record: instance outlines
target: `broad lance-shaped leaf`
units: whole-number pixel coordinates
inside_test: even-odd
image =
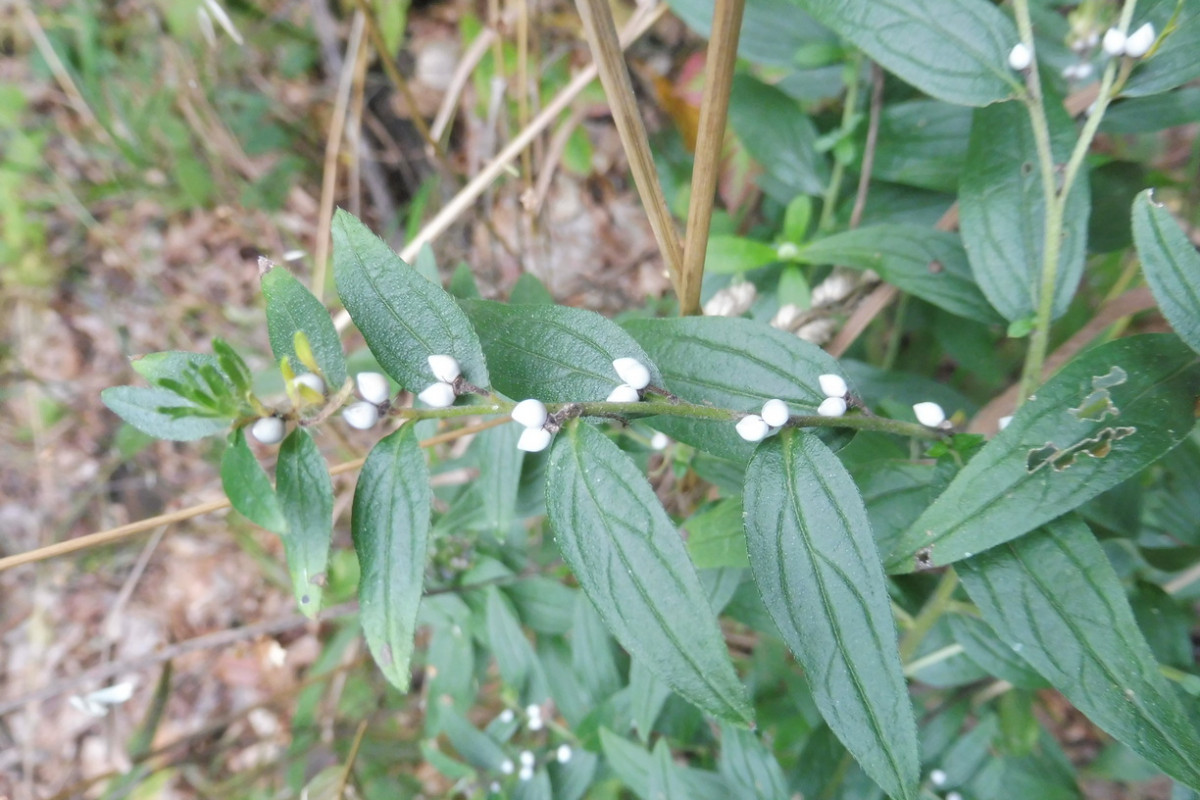
[[[982,322],[1001,321],[977,285],[961,242],[956,234],[930,230],[913,225],[882,224],[856,229],[821,239],[802,247],[798,259],[808,263],[839,264],[855,268],[874,270],[888,283],[959,316]]]
[[[255,524],[280,535],[287,532],[287,525],[276,492],[263,468],[247,444],[244,429],[239,428],[233,433],[230,444],[222,456],[220,472],[223,488],[233,508]]]
[[[274,267],[262,276],[262,286],[265,298],[269,341],[276,361],[288,356],[293,368],[298,372],[304,369],[294,350],[294,334],[301,330],[306,336],[329,389],[336,392],[346,381],[346,366],[340,339],[326,308],[311,292],[284,268]]]
[[[219,360],[212,355],[179,351],[162,351],[132,359],[130,366],[154,387],[120,386],[105,388],[101,393],[102,402],[126,422],[144,433],[157,438],[175,441],[190,441],[227,430],[234,420],[229,418],[209,416],[196,404],[172,391],[157,385],[161,379],[180,381],[194,368],[219,367]],[[160,412],[160,408],[181,408],[196,407],[198,416],[173,416]]]
[[[1044,249],[1046,206],[1035,141],[1026,107],[1019,100],[976,109],[959,190],[961,232],[978,286],[1001,314],[1010,322],[1034,316],[1038,306]],[[1090,198],[1086,169],[1079,172],[1066,202],[1053,305],[1055,319],[1067,310],[1082,273],[1086,251]],[[1067,162],[1076,140],[1076,125],[1057,99],[1050,96],[1045,103],[1054,158],[1059,164]]]
[[[965,561],[957,567],[966,590],[991,628],[1099,727],[1178,780],[1200,790],[1200,738],[1173,687],[1165,680],[1128,604],[1120,579],[1085,524],[1072,515],[1016,540]]]
[[[827,723],[867,773],[892,797],[917,798],[919,770],[916,728],[899,657],[886,580],[872,539],[867,514],[851,477],[831,450],[810,433],[787,429],[759,446],[746,471],[745,524],[751,569],[765,605],[786,643],[804,667],[817,706]]]
[[[800,6],[854,44],[889,71],[933,97],[960,105],[983,106],[1013,96],[1021,86],[1007,64],[1008,53],[1018,38],[1013,22],[987,0],[799,0]]]
[[[1196,355],[1171,334],[1152,334],[1116,340],[1084,353],[1056,374],[1023,405],[1008,426],[981,450],[898,540],[885,560],[889,572],[905,572],[952,563],[1017,537],[1065,513],[1141,471],[1183,440],[1194,427],[1194,402],[1200,391],[1200,364]]]
[[[729,122],[745,149],[764,168],[764,174],[758,179],[766,194],[786,203],[798,194],[820,195],[828,181],[829,168],[826,157],[817,152],[816,143],[819,135],[815,125],[796,100],[778,89],[747,75],[738,75],[734,79],[729,108]]]
[[[1145,277],[1164,315],[1181,338],[1194,350],[1200,353],[1200,254],[1168,210],[1153,201],[1151,190],[1146,190],[1137,196],[1132,208],[1132,226],[1134,239]]]
[[[587,595],[616,639],[635,657],[683,697],[715,716],[744,724],[752,721],[753,713],[733,666],[715,617],[681,539],[643,475],[624,452],[593,426],[576,421],[564,428],[553,446],[547,471],[546,492],[548,513],[560,550]]]
[[[372,449],[365,462],[354,495],[351,528],[354,545],[361,569],[359,588],[360,618],[370,652],[387,679],[401,691],[407,691],[410,678],[409,668],[419,605],[422,596],[432,497],[425,458],[417,441],[414,424],[410,423],[379,441]]]
[[[485,389],[489,384],[488,371],[478,339],[468,319],[449,294],[411,268],[382,240],[373,234],[353,215],[339,209],[333,221],[334,271],[338,292],[346,309],[381,367],[405,389],[418,393],[436,380],[427,362],[428,355],[452,355],[460,364],[465,381]]]
[[[627,333],[614,323],[594,312],[557,305],[514,305],[488,301],[461,301],[461,305],[477,328],[487,359],[496,372],[495,389],[515,399],[537,398],[545,402],[603,401],[621,381],[611,363],[616,359],[626,357],[637,358],[650,370],[652,385],[662,386],[662,378],[648,355]]]
[[[326,463],[310,435],[302,428],[296,428],[284,441],[280,448],[276,468],[276,491],[287,529],[282,536],[288,567],[292,580],[294,593],[301,610],[306,616],[315,617],[320,608],[332,534],[333,489]]]
[[[819,375],[829,373],[844,374],[836,360],[817,346],[761,322],[739,318],[713,317],[691,317],[668,319],[640,319],[628,321],[623,327],[644,347],[662,371],[667,388],[689,402],[711,404],[717,407],[757,413],[767,399],[778,398],[787,402],[793,414],[814,414],[825,397],[819,387]],[[754,451],[754,446],[738,437],[732,422],[695,420],[678,417],[655,417],[651,424],[674,438],[720,456],[745,462]]]

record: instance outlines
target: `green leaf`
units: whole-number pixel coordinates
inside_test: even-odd
[[[797,51],[808,46],[837,45],[836,35],[820,25],[791,0],[755,0],[746,5],[737,45],[739,56],[764,66],[794,68]],[[691,28],[706,39],[710,36],[714,0],[671,0],[669,4],[673,12]]]
[[[1128,605],[1120,580],[1085,524],[1072,516],[962,563],[958,567],[964,586],[990,626],[1089,719],[1173,777],[1200,789],[1200,738],[1173,688],[1165,681]]]
[[[305,334],[330,391],[337,392],[346,381],[346,367],[341,342],[327,309],[311,292],[284,268],[274,267],[262,276],[262,287],[266,302],[266,312],[269,340],[276,362],[287,356],[293,367],[299,369],[301,364],[294,347],[294,335],[299,331]]]
[[[885,560],[889,572],[904,572],[951,563],[1013,539],[1057,517],[1132,476],[1176,446],[1194,427],[1194,401],[1200,390],[1200,367],[1194,354],[1172,335],[1154,334],[1116,340],[1084,353],[1038,389],[1036,395],[1022,406],[1008,427],[982,448],[921,517],[901,537]]]
[[[426,361],[428,355],[441,354],[453,356],[460,363],[464,380],[482,389],[489,385],[488,371],[478,339],[467,318],[449,295],[437,285],[423,277],[402,261],[385,242],[374,235],[352,215],[339,208],[333,222],[334,272],[339,295],[380,366],[405,389],[418,393],[436,380]]]
[[[866,771],[890,796],[902,798],[917,798],[919,775],[916,728],[900,662],[886,582],[871,535],[866,512],[852,479],[835,455],[811,433],[787,430],[759,446],[746,472],[745,523],[751,569],[765,605],[788,646],[802,664],[818,708],[829,725]]]
[[[1010,322],[1036,314],[1043,260],[1046,207],[1034,136],[1027,110],[1021,102],[1015,101],[976,109],[959,194],[961,231],[975,279],[994,307]],[[1090,198],[1086,169],[1081,169],[1065,204],[1063,235],[1054,291],[1053,315],[1056,319],[1065,312],[1079,283],[1086,251]],[[1055,97],[1048,97],[1045,105],[1050,130],[1051,150],[1057,164],[1067,162],[1076,141],[1076,125]]]
[[[738,236],[711,236],[707,246],[705,260],[705,271],[716,274],[732,274],[757,268],[780,260],[775,247],[765,243]]]
[[[1139,64],[1122,91],[1124,96],[1135,97],[1160,93],[1185,84],[1200,76],[1200,60],[1195,57],[1200,50],[1200,5],[1186,0],[1148,0],[1138,4],[1137,12],[1129,30],[1134,31],[1147,21],[1153,22],[1156,33],[1161,34],[1170,22],[1174,22],[1175,28],[1165,39],[1152,57]]]
[[[1108,108],[1100,124],[1099,131],[1103,133],[1122,135],[1160,131],[1200,120],[1200,87],[1186,87],[1164,94],[1142,98],[1132,98],[1115,103]]]
[[[728,498],[720,501],[710,508],[693,516],[683,523],[688,533],[687,547],[693,562],[698,569],[726,567],[744,567],[750,565],[746,555],[745,536],[742,523],[742,498]]]
[[[819,375],[827,373],[844,374],[835,359],[819,347],[757,320],[719,317],[692,317],[669,319],[640,319],[627,321],[624,328],[643,346],[662,371],[667,387],[687,401],[747,412],[758,412],[765,401],[774,398],[785,400],[795,414],[813,414],[825,398],[819,387]],[[655,417],[649,423],[674,438],[724,458],[746,462],[755,447],[740,438],[731,422]]]
[[[718,769],[738,798],[758,798],[762,800],[788,800],[789,794],[786,779],[778,762],[764,744],[753,732],[725,724],[721,724],[721,750],[718,762]]]
[[[131,359],[131,365],[135,371],[150,383],[157,384],[164,379],[180,381],[186,379],[193,369],[208,365],[217,367],[219,359],[212,355],[182,351],[164,351],[151,353]]]
[[[799,4],[824,24],[832,28],[888,70],[929,95],[953,104],[983,106],[1012,97],[1020,88],[1017,77],[1007,65],[1008,53],[1018,38],[1014,23],[987,0],[799,0]]]
[[[203,409],[170,390],[154,387],[117,386],[104,389],[101,393],[102,402],[122,419],[144,433],[157,438],[175,441],[191,441],[226,430],[234,422],[232,418],[215,418],[204,414]],[[196,408],[196,416],[174,416],[163,413],[160,408]]]
[[[273,486],[263,468],[248,446],[243,429],[237,429],[232,435],[230,444],[223,455],[220,469],[223,488],[233,508],[255,524],[280,535],[287,532],[286,522]]]
[[[971,122],[971,109],[926,98],[887,105],[881,113],[875,157],[871,170],[872,178],[933,190],[952,192],[957,189],[966,158],[966,151]],[[865,152],[865,129],[860,151]]]
[[[493,533],[503,541],[512,528],[517,517],[516,508],[524,454],[516,446],[522,430],[520,426],[513,424],[491,428],[476,435],[471,444],[469,456],[479,468],[479,474],[470,484],[480,509],[479,529]]]
[[[315,617],[320,608],[332,534],[333,488],[326,463],[308,431],[296,427],[281,445],[276,466],[276,491],[288,531],[282,537],[295,596],[301,610],[306,616]]]
[[[1146,279],[1164,315],[1181,338],[1194,350],[1200,352],[1200,254],[1168,210],[1152,200],[1152,190],[1145,190],[1135,199],[1132,211],[1133,236]]]
[[[536,276],[524,271],[517,279],[512,288],[509,295],[509,302],[516,305],[553,304],[555,300],[546,287]]]
[[[825,158],[816,151],[817,129],[798,102],[781,91],[747,75],[735,75],[730,98],[729,123],[748,153],[764,168],[765,174],[758,179],[767,194],[784,203],[789,202],[799,194],[821,196],[829,179],[829,170]]]
[[[485,615],[487,637],[502,680],[527,698],[530,694],[527,689],[537,667],[537,658],[522,629],[520,623],[506,598],[496,586],[490,586],[485,590],[486,598]]]
[[[547,510],[562,555],[617,641],[683,697],[715,716],[744,724],[752,719],[752,711],[731,662],[717,622],[678,533],[640,471],[607,437],[588,424],[573,422],[559,434],[552,450],[547,476]]]
[[[836,264],[875,271],[886,281],[905,291],[959,316],[983,322],[1000,321],[975,281],[962,243],[957,235],[910,225],[882,224],[848,231],[818,240],[802,248],[798,259],[813,264]]]
[[[378,442],[372,449],[363,465],[354,496],[351,529],[355,549],[361,569],[359,588],[360,617],[366,641],[374,659],[387,679],[401,691],[407,691],[410,678],[409,664],[412,652],[418,610],[423,590],[430,519],[431,493],[427,466],[412,424],[407,424]]]
[[[963,648],[967,657],[973,662],[988,673],[1021,689],[1034,690],[1047,687],[1046,681],[1037,673],[1007,644],[1001,643],[988,625],[978,618],[961,614],[951,614],[946,617],[955,639]]]
[[[780,237],[784,241],[799,245],[806,240],[813,213],[813,202],[811,198],[805,195],[798,195],[787,205]]]
[[[662,379],[647,353],[616,324],[594,312],[555,305],[520,306],[489,301],[463,301],[462,306],[478,330],[487,358],[497,373],[495,388],[513,399],[537,398],[546,402],[603,401],[621,381],[611,364],[618,357],[638,358],[650,371],[653,385],[662,386]]]

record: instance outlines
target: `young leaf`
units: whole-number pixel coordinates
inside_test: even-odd
[[[745,148],[766,171],[759,181],[765,192],[781,202],[788,202],[798,194],[821,195],[828,180],[828,167],[825,158],[816,151],[817,129],[797,101],[776,88],[747,75],[737,75],[734,79],[730,100],[729,117],[730,124]]]
[[[718,317],[692,317],[671,319],[640,319],[628,321],[624,327],[646,350],[662,370],[669,389],[688,401],[757,413],[767,399],[783,399],[795,414],[814,414],[825,397],[819,388],[819,375],[829,373],[844,374],[835,359],[820,348],[789,333],[749,319]],[[753,452],[753,445],[741,439],[730,422],[657,417],[650,423],[670,436],[722,457],[745,462]]]
[[[450,355],[459,361],[464,379],[477,387],[487,387],[489,383],[487,367],[475,333],[465,315],[445,291],[413,270],[385,243],[348,212],[339,209],[333,221],[334,273],[339,295],[380,366],[406,390],[420,392],[436,380],[426,360],[429,355]]]
[[[1119,578],[1085,524],[1075,517],[1066,517],[1030,534],[960,564],[958,568],[964,586],[986,620],[1000,636],[1094,723],[1173,777],[1200,789],[1200,738],[1170,684],[1163,677],[1129,607]]]
[[[1139,472],[1181,442],[1194,427],[1193,405],[1200,390],[1200,366],[1195,355],[1173,335],[1155,334],[1119,339],[1086,352],[1053,377],[1019,410],[1010,424],[978,453],[898,541],[885,561],[889,572],[905,572],[951,563],[1019,536],[1059,516]]]
[[[306,616],[315,617],[320,607],[332,534],[333,489],[326,463],[309,433],[302,428],[296,428],[283,442],[279,451],[276,468],[276,492],[288,530],[282,536],[294,593],[301,610]]]
[[[354,495],[351,529],[355,549],[361,568],[359,590],[360,616],[366,641],[374,659],[387,679],[401,691],[407,691],[410,677],[409,664],[424,581],[431,501],[428,470],[412,424],[407,424],[378,442],[372,449],[363,466]]]
[[[725,724],[721,724],[721,750],[718,762],[718,770],[739,798],[757,798],[761,800],[787,800],[790,796],[783,771],[774,756],[753,732]]]
[[[195,368],[207,365],[219,365],[218,356],[184,351],[163,351],[151,353],[131,359],[131,365],[134,370],[151,384],[158,384],[162,379],[183,380]]]
[[[720,629],[679,535],[640,471],[607,437],[590,425],[574,421],[557,436],[548,466],[546,491],[548,515],[564,558],[618,642],[682,696],[713,715],[739,723],[750,722],[753,713],[730,660]]]
[[[603,401],[621,381],[611,364],[616,358],[635,357],[650,370],[651,385],[662,386],[662,377],[644,350],[616,324],[594,312],[555,305],[518,306],[490,301],[463,301],[461,305],[477,328],[488,360],[497,372],[495,388],[513,399],[537,398],[545,402]]]
[[[226,430],[234,422],[232,418],[212,417],[199,407],[172,391],[156,387],[116,386],[102,390],[101,398],[105,405],[125,421],[142,432],[157,438],[175,441],[191,441]],[[182,416],[162,412],[162,408],[195,408],[196,415]]]
[[[866,512],[851,477],[834,454],[811,433],[788,430],[760,445],[746,470],[745,523],[751,569],[765,605],[788,646],[803,666],[818,709],[829,725],[866,771],[890,796],[901,798],[917,798],[919,775],[916,728],[900,662],[886,582],[871,535]]]
[[[330,390],[336,392],[346,381],[346,368],[341,342],[328,312],[322,303],[284,267],[272,267],[262,278],[262,287],[266,302],[266,312],[269,340],[276,362],[286,356],[294,365],[302,363],[297,357],[294,341],[296,332],[303,332],[309,343],[316,361]]]
[[[1132,211],[1133,236],[1146,279],[1163,313],[1179,336],[1194,350],[1200,353],[1200,254],[1167,209],[1152,200],[1152,190],[1145,190],[1135,200]]]
[[[1022,102],[1014,101],[976,109],[959,194],[961,230],[974,275],[984,294],[1006,319],[1013,321],[1033,316],[1037,309],[1043,258],[1046,205],[1033,132],[1027,111]],[[1066,201],[1064,225],[1054,292],[1053,317],[1062,316],[1070,302],[1081,277],[1086,250],[1090,200],[1086,170],[1081,170]],[[1051,149],[1057,164],[1066,162],[1076,141],[1076,125],[1058,101],[1051,97],[1045,104],[1051,134]]]
[[[855,268],[874,270],[888,283],[959,316],[983,322],[999,322],[999,318],[975,282],[966,253],[958,236],[951,233],[930,230],[911,225],[881,224],[844,232],[815,241],[802,248],[798,258],[806,263],[843,265]]]
[[[800,6],[853,43],[885,68],[929,95],[948,102],[962,105],[983,106],[1011,97],[1021,87],[1007,63],[1008,53],[1018,38],[1014,23],[991,3],[984,0],[908,0],[904,2],[868,0],[802,0]]]
[[[705,262],[706,272],[717,274],[730,274],[758,268],[781,260],[775,248],[769,244],[738,236],[711,236],[706,249]]]
[[[223,455],[220,469],[223,488],[233,508],[255,524],[280,535],[287,533],[286,522],[273,486],[263,468],[247,444],[244,429],[237,429],[232,435],[230,444]]]

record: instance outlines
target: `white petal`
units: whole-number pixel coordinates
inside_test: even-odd
[[[540,400],[531,398],[518,402],[511,412],[511,418],[525,428],[541,429],[545,424],[549,415],[545,406]]]
[[[360,430],[366,430],[372,428],[379,420],[379,411],[375,404],[365,401],[360,401],[347,406],[342,412],[342,416],[345,422],[353,428]]]
[[[844,379],[840,376],[836,374],[823,374],[818,377],[820,387],[823,393],[828,397],[845,397],[848,392],[848,387]]]
[[[450,383],[440,381],[432,384],[418,394],[418,399],[431,408],[446,408],[453,405],[456,396],[453,387]]]
[[[1127,38],[1123,32],[1116,28],[1110,28],[1104,35],[1102,42],[1102,48],[1105,53],[1112,57],[1118,57],[1125,53]]]
[[[632,386],[628,384],[621,384],[614,389],[606,399],[606,402],[619,403],[635,403],[640,401],[640,397],[638,391]]]
[[[826,417],[840,417],[844,415],[847,409],[847,404],[844,398],[840,397],[827,397],[818,407],[817,411],[818,415]]]
[[[627,357],[615,359],[612,363],[614,369],[623,382],[639,391],[645,388],[649,384],[651,377],[648,368],[636,359]]]
[[[363,372],[356,375],[355,380],[358,393],[364,400],[377,404],[383,403],[389,399],[391,391],[390,384],[386,376],[377,372]]]
[[[1135,31],[1129,35],[1125,45],[1125,55],[1135,58],[1139,58],[1147,53],[1155,42],[1156,34],[1153,25],[1149,23],[1145,23]]]
[[[522,433],[517,444],[517,449],[527,452],[539,452],[545,449],[551,442],[552,434],[544,428],[526,428]],[[532,727],[535,718],[530,716],[530,726]],[[540,728],[541,717],[536,717]]]
[[[294,380],[294,384],[305,386],[311,389],[318,394],[324,395],[325,391],[325,382],[321,377],[313,373],[303,373],[296,376]]]
[[[283,439],[285,426],[282,419],[273,416],[261,418],[252,424],[250,431],[252,437],[261,443],[269,445],[277,444]]]
[[[761,417],[767,424],[773,428],[779,428],[786,424],[791,415],[787,403],[779,399],[772,399],[764,403],[761,412]]]
[[[1033,59],[1033,55],[1030,49],[1024,43],[1018,42],[1011,50],[1008,57],[1009,66],[1014,70],[1019,71],[1023,71],[1031,66]]]
[[[461,368],[459,363],[453,356],[447,355],[430,355],[427,359],[429,366],[435,377],[439,381],[447,383],[453,383],[461,374]]]
[[[770,427],[759,415],[748,415],[740,420],[735,426],[738,433],[744,440],[751,442],[758,442],[764,439],[770,432]]]
[[[928,427],[938,427],[945,421],[946,417],[945,413],[941,406],[933,402],[924,402],[913,405],[913,411],[919,423]]]

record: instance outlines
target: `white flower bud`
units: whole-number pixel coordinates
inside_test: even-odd
[[[841,376],[834,374],[823,374],[818,377],[820,389],[826,396],[831,398],[844,397],[848,394],[848,387],[845,381]]]
[[[772,399],[765,402],[760,413],[762,418],[771,428],[779,428],[786,424],[791,415],[787,403],[779,399]]]
[[[357,390],[359,395],[362,399],[375,404],[381,404],[389,399],[391,390],[390,384],[386,376],[377,372],[363,372],[356,375],[355,380]]]
[[[800,255],[800,249],[795,243],[789,242],[783,242],[778,245],[776,249],[777,257],[781,260],[794,260]]]
[[[570,760],[573,754],[572,748],[566,744],[561,744],[556,750],[555,756],[557,761],[562,764],[568,763]]]
[[[528,781],[532,779],[534,775],[534,769],[530,766],[523,766],[519,772],[518,777],[520,781]]]
[[[650,446],[653,450],[660,451],[664,450],[669,446],[671,439],[664,433],[660,431],[654,433],[650,440]]]
[[[308,372],[297,375],[294,380],[294,384],[305,386],[320,395],[324,395],[325,391],[325,382],[321,377],[313,373]]]
[[[438,381],[432,384],[418,394],[418,398],[430,408],[446,408],[452,406],[456,396],[452,385],[447,382]]]
[[[525,710],[526,716],[530,718],[542,718],[542,710],[539,704],[529,704]]]
[[[505,709],[497,716],[497,720],[503,724],[511,723],[514,720],[515,716],[514,712],[510,709]]]
[[[606,402],[619,403],[634,403],[639,402],[640,396],[637,389],[628,384],[621,384],[614,389],[606,399]]]
[[[272,416],[258,419],[252,424],[250,432],[253,437],[262,444],[271,445],[279,443],[284,437],[285,426],[283,419]]]
[[[738,434],[745,440],[751,442],[758,442],[764,439],[770,432],[770,427],[759,415],[747,415],[740,420],[735,426]]]
[[[1011,50],[1008,57],[1009,66],[1016,71],[1023,71],[1029,68],[1033,62],[1033,54],[1029,47],[1022,42],[1018,42]]]
[[[553,435],[547,430],[543,428],[526,428],[521,434],[516,447],[520,450],[533,453],[543,451],[550,443]],[[534,719],[531,715],[530,724],[532,725]],[[540,722],[541,719],[539,715],[536,719]]]
[[[789,303],[781,307],[775,314],[770,323],[773,328],[784,330],[789,330],[792,326],[800,317],[803,311],[798,305]]]
[[[544,719],[539,715],[537,716],[530,716],[527,722],[527,729],[535,732],[541,730],[544,726]]]
[[[453,383],[461,374],[461,368],[458,361],[452,356],[446,355],[430,355],[427,359],[429,366],[435,377],[438,381],[446,383]]]
[[[1104,35],[1102,41],[1102,49],[1109,57],[1118,57],[1124,54],[1126,49],[1127,39],[1126,34],[1116,28],[1110,28]]]
[[[754,304],[757,294],[754,284],[747,282],[741,282],[722,289],[715,293],[703,306],[704,316],[717,316],[736,317],[746,312]]]
[[[379,420],[379,411],[375,404],[365,401],[359,401],[348,406],[341,412],[345,422],[353,428],[360,430],[366,430],[372,428]]]
[[[929,778],[931,783],[936,787],[942,787],[946,782],[948,777],[946,772],[941,769],[935,769],[931,771]]]
[[[927,401],[913,405],[913,411],[919,423],[928,427],[934,428],[938,427],[945,421],[946,417],[945,413],[941,406],[934,402]]]
[[[537,429],[544,427],[548,418],[548,413],[545,405],[539,400],[531,398],[519,402],[513,409],[510,416],[516,422],[526,428]]]
[[[951,791],[945,795],[945,800],[963,800],[963,795],[956,791]]]
[[[997,422],[998,430],[1002,431],[1008,427],[1012,420],[1014,416],[1010,415],[999,418]]]
[[[534,754],[528,750],[524,750],[519,755],[519,760],[522,766],[530,766],[534,765],[536,760]]]
[[[506,775],[512,774],[516,768],[511,759],[504,759],[501,763],[499,768],[502,773]]]
[[[1152,24],[1145,23],[1128,36],[1125,46],[1125,55],[1134,58],[1140,58],[1148,52],[1156,40],[1156,33]]]
[[[844,415],[848,407],[846,401],[843,397],[827,397],[818,407],[817,411],[818,415],[826,417],[840,417]]]
[[[651,378],[648,368],[635,358],[624,357],[613,360],[612,364],[615,371],[622,381],[639,391],[648,386]]]

